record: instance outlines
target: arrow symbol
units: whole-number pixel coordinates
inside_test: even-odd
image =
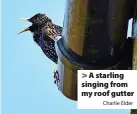
[[[87,76],[87,74],[83,73],[82,74],[82,78],[88,77]]]

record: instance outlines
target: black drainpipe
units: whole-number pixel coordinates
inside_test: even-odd
[[[112,70],[119,69],[128,69],[131,64],[131,53],[130,55],[131,47],[131,42],[127,40],[127,35],[128,21],[131,16],[131,2],[130,0],[75,0],[66,0],[66,7],[64,21],[62,38],[57,42],[57,51],[59,58],[58,63],[58,67],[60,79],[59,86],[60,91],[67,97],[73,100],[77,100],[77,70],[84,69],[95,70],[102,69],[114,69]]]

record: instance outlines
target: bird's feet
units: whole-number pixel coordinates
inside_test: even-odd
[[[58,83],[60,82],[58,70],[56,70],[58,69],[54,70],[54,80],[55,78],[54,82],[57,86],[58,87]],[[58,88],[58,89],[59,89],[60,88]]]

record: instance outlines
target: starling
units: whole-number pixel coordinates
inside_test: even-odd
[[[62,27],[59,26],[55,24],[53,24],[52,20],[44,14],[39,13],[30,18],[29,19],[25,18],[20,18],[21,20],[25,20],[32,23],[32,25],[21,31],[19,34],[25,32],[25,31],[29,31],[33,33],[33,38],[36,43],[40,46],[44,54],[51,60],[55,63],[57,64],[58,58],[55,48],[55,40],[57,40],[58,36],[61,36],[62,32]]]
[[[61,36],[62,32],[62,27],[59,26],[55,24],[53,24],[52,20],[49,18],[44,14],[39,13],[30,18],[29,19],[25,18],[21,18],[19,19],[27,21],[33,24],[20,32],[19,33],[19,34],[25,32],[25,31],[29,31],[33,33],[33,39],[41,48],[44,54],[51,60],[55,63],[57,64],[58,58],[55,48],[55,40],[58,40],[58,36]],[[57,68],[54,72],[54,76],[55,80],[54,82],[58,87],[59,80],[60,82],[59,78],[59,74]]]

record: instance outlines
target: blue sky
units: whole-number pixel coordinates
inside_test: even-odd
[[[61,94],[56,87],[53,82],[53,72],[56,67],[54,63],[45,57],[45,56],[41,50],[32,39],[32,35],[29,31],[20,35],[17,35],[18,32],[24,28],[30,25],[30,23],[23,21],[19,20],[20,17],[30,17],[37,13],[46,13],[53,21],[55,23],[62,26],[63,22],[65,2],[65,0],[8,0],[3,0],[2,3],[2,114],[60,114],[101,114],[114,114],[112,113],[119,114],[129,114],[129,110],[77,110],[77,103],[68,99]]]

